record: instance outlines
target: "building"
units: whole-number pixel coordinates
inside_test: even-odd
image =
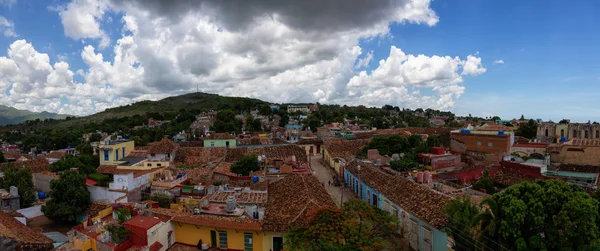
[[[44,235],[40,232],[34,230],[20,222],[10,215],[1,211],[0,212],[0,250],[37,251],[49,251],[54,249],[54,241]]]
[[[442,230],[446,222],[443,210],[444,205],[449,202],[452,198],[431,189],[425,185],[421,185],[402,177],[388,174],[380,169],[367,162],[352,161],[346,165],[344,183],[350,187],[359,198],[391,214],[398,219],[401,231],[408,237],[410,248],[414,250],[423,250],[446,251],[449,245],[447,234]]]
[[[20,209],[20,198],[19,194],[18,189],[17,187],[11,186],[9,191],[4,190],[6,189],[0,189],[0,209],[3,211],[15,211],[19,209]]]
[[[535,157],[540,157],[538,156],[544,157],[546,154],[546,149],[548,145],[549,144],[543,143],[517,143],[512,146],[512,150],[511,154],[520,156],[521,157],[527,156],[528,157],[535,155],[538,155]]]
[[[338,175],[343,176],[345,172],[343,171],[344,167],[342,164],[343,160],[349,160],[353,156],[357,154],[369,143],[369,139],[350,140],[336,139],[334,140],[328,140],[325,144],[325,148],[322,154],[322,158]]]
[[[418,158],[419,158],[427,165],[432,166],[433,170],[437,170],[452,167],[456,167],[461,166],[461,155],[457,153],[446,152],[443,148],[439,147],[432,147],[429,153],[422,153],[418,154]]]
[[[144,248],[147,247],[153,251],[162,251],[167,250],[170,246],[174,244],[175,239],[173,236],[173,228],[172,224],[164,222],[157,218],[139,214],[124,222],[123,226],[131,232],[130,239],[134,247]]]
[[[204,147],[221,147],[234,148],[237,146],[236,143],[236,137],[228,133],[215,133],[208,135],[204,140]]]
[[[294,143],[299,146],[304,148],[306,151],[307,155],[320,155],[322,149],[323,141],[317,137],[306,138],[302,137],[298,142]]]
[[[544,142],[549,143],[556,142],[560,141],[563,136],[566,140],[579,139],[600,139],[600,124],[580,123],[560,123],[547,122],[543,123],[538,123],[537,128],[536,140],[540,142]]]
[[[118,138],[117,140],[106,139],[100,142],[99,148],[100,150],[100,165],[106,165],[117,164],[123,161],[123,160],[134,148],[134,140]]]
[[[514,136],[513,132],[495,131],[473,131],[465,129],[451,131],[451,141],[450,147],[451,151],[461,153],[468,153],[479,154],[486,162],[491,163],[498,162],[510,156],[512,152],[512,147],[514,140]]]
[[[288,105],[287,108],[287,112],[290,113],[300,112],[304,113],[308,113],[311,111],[309,105]]]

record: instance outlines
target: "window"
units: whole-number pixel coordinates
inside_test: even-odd
[[[492,142],[488,142],[488,147],[492,147],[493,146]]]
[[[283,237],[278,236],[274,236],[273,238],[272,251],[279,251],[283,250],[284,246],[284,244]]]
[[[125,147],[123,147],[122,150],[122,157],[125,157],[126,155],[125,151]]]
[[[227,249],[228,248],[227,243],[227,232],[223,231],[219,231],[219,248],[223,249]]]
[[[157,167],[161,167],[161,164],[159,163],[158,162]]]
[[[577,130],[573,130],[573,135],[572,136],[573,138],[577,138]]]
[[[477,146],[481,146],[482,143],[479,141],[477,141]]]
[[[230,142],[228,141],[226,141],[226,147],[229,148]]]
[[[548,137],[548,129],[545,129],[545,136]]]
[[[147,163],[147,166],[150,167],[152,166],[151,163]]]
[[[211,142],[210,146],[212,147],[216,146],[214,144],[214,142]]]
[[[588,134],[588,130],[585,130],[584,132],[584,136],[587,140],[588,136],[589,138]]]
[[[108,150],[104,150],[104,161],[109,161],[109,151]]]
[[[155,157],[155,154],[153,153],[152,152],[151,157]]]
[[[564,129],[561,129],[561,137],[564,137]]]
[[[115,160],[118,160],[119,158],[119,152],[117,148],[115,151]]]
[[[244,251],[252,251],[253,249],[252,233],[244,233]]]
[[[10,200],[3,200],[3,206],[5,207],[9,207],[10,205]]]

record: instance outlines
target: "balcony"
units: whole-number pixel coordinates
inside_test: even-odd
[[[187,175],[185,174],[181,174],[177,176],[179,177],[177,178],[172,180],[166,179],[157,178],[155,181],[152,181],[152,187],[172,188],[176,186],[180,185],[187,180]]]

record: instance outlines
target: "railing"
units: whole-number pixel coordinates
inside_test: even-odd
[[[172,187],[176,186],[180,184],[185,180],[187,179],[187,175],[183,175],[183,176],[179,178],[172,181],[154,181],[152,182],[152,186],[168,187]]]

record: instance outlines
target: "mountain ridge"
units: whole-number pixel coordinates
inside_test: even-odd
[[[34,112],[27,110],[23,110],[8,106],[0,105],[0,125],[20,124],[28,120],[34,120],[38,119],[42,120],[47,119],[64,119],[68,117],[73,116],[71,115],[53,113],[45,111],[41,112]]]

